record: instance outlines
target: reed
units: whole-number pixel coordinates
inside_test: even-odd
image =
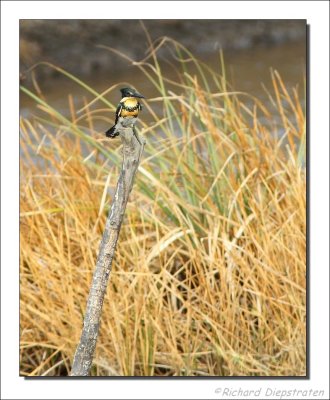
[[[142,124],[141,132],[147,140],[145,151],[127,207],[104,305],[92,376],[302,376],[306,374],[306,226],[305,111],[297,89],[288,89],[277,71],[272,71],[273,90],[269,94],[270,106],[247,94],[233,91],[227,82],[223,59],[219,60],[219,73],[211,70],[176,42],[164,38],[152,45],[149,57],[136,65],[143,71],[157,94],[145,104],[144,115],[148,114],[152,122]],[[113,105],[106,100],[107,92],[100,93],[58,67],[49,65],[84,87],[87,99],[83,110],[76,110],[72,97],[68,96],[68,115],[62,115],[48,103],[45,94],[22,88],[22,94],[34,98],[40,115],[21,119],[20,244],[20,309],[21,347],[20,374],[26,376],[52,376],[67,375],[80,334],[86,302],[113,187],[117,179],[121,158],[116,141],[109,141],[95,127]],[[171,81],[163,74],[156,50],[163,45],[170,45],[179,61],[177,82]]]

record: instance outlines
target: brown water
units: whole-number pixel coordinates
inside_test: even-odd
[[[261,85],[263,84],[271,90],[270,68],[276,69],[280,74],[287,88],[299,86],[302,103],[304,99],[303,92],[306,65],[306,50],[304,41],[297,41],[269,47],[256,47],[248,50],[230,51],[223,52],[227,71],[227,76],[236,91],[243,91],[255,96],[264,102],[268,102],[268,97]],[[68,98],[69,93],[73,96],[76,109],[82,108],[84,96],[88,103],[94,97],[69,79],[60,78],[40,85],[43,92],[49,104],[65,115],[69,115]],[[116,74],[97,75],[85,82],[100,93],[116,83],[132,84],[149,99],[158,95],[157,91],[138,68],[129,66]],[[34,102],[28,96],[21,94],[21,114],[26,117],[41,113],[36,108]],[[220,73],[220,58],[218,52],[196,56],[216,71]],[[164,75],[172,79],[178,79],[174,68],[164,64],[163,69]],[[119,98],[119,92],[114,91],[106,97],[116,105]],[[98,126],[101,131],[107,127],[105,121]],[[110,113],[105,110],[105,116],[111,117]],[[99,102],[96,107],[105,107]]]

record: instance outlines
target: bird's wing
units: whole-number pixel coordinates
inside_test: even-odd
[[[122,108],[122,104],[120,103],[119,103],[117,108],[116,111],[115,125],[116,125],[120,116]]]

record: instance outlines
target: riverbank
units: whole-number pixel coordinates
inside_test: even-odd
[[[185,72],[187,54],[182,50],[180,81],[174,83],[157,69],[157,62],[142,67],[156,86],[158,97],[144,102],[143,117],[139,119],[138,131],[148,140],[127,207],[103,309],[102,322],[92,369],[92,376],[252,376],[306,376],[306,173],[305,166],[306,128],[305,113],[296,92],[287,88],[277,72],[272,73],[272,89],[269,93],[275,112],[259,101],[247,107],[247,97],[231,92],[223,74],[209,74],[208,66],[197,64],[200,72],[193,75]],[[69,115],[64,115],[46,101],[44,97],[22,88],[22,92],[33,99],[43,115],[21,117],[20,242],[20,324],[21,332],[20,375],[25,376],[67,376],[71,369],[71,361],[81,332],[82,320],[105,220],[111,201],[111,188],[115,187],[121,162],[120,140],[105,139],[104,132],[94,129],[99,119],[110,126],[116,106],[104,97],[78,111],[71,96],[68,103]],[[153,111],[155,104],[162,111],[159,116]],[[147,124],[144,117],[149,114],[154,119]],[[215,91],[208,90],[212,81],[217,86]],[[289,117],[289,108],[294,115],[294,123]],[[273,132],[285,132],[282,137]]]
[[[43,61],[51,62],[69,71],[75,75],[85,78],[99,74],[119,72],[128,63],[97,46],[102,45],[112,47],[135,60],[140,60],[144,58],[149,46],[146,33],[140,21],[134,20],[21,20],[20,25],[20,71],[24,84],[28,84],[31,78],[28,69],[36,63]],[[285,43],[300,41],[304,39],[306,34],[306,24],[304,20],[146,20],[142,22],[152,41],[164,36],[177,40],[197,56],[201,57],[215,53],[220,49],[237,52],[248,49],[264,47],[273,47]],[[39,82],[58,79],[59,75],[56,71],[41,67],[34,71]],[[166,59],[171,53],[171,49],[163,45],[158,54],[159,60]]]

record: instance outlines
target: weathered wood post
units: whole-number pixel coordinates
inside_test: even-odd
[[[103,302],[111,270],[112,263],[129,195],[133,185],[136,172],[138,168],[143,151],[145,142],[139,139],[135,130],[134,125],[136,119],[126,118],[117,129],[120,135],[123,145],[123,161],[114,197],[110,211],[106,221],[105,228],[99,250],[97,261],[89,294],[80,341],[77,347],[74,358],[71,372],[71,376],[89,376],[98,335]]]

